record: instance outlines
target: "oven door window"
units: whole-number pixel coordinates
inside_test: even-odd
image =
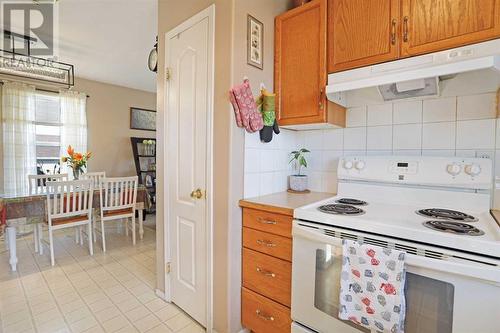
[[[416,274],[407,273],[405,294],[407,304],[405,326],[405,333],[451,333],[453,320],[454,288],[452,284]],[[316,249],[316,256],[315,292],[314,303],[315,308],[338,320],[340,279],[342,257],[341,248],[332,246],[327,244],[323,249]],[[361,332],[368,332],[370,331],[352,323],[343,321]]]

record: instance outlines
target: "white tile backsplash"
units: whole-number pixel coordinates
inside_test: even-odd
[[[423,123],[431,122],[454,121],[456,120],[456,105],[457,101],[456,97],[450,97],[446,98],[442,98],[423,100]]]
[[[368,126],[389,125],[393,123],[393,103],[384,103],[386,104],[370,105],[368,107],[367,124]]]
[[[376,95],[367,91],[366,105],[362,105],[362,92],[355,95],[355,107],[347,109],[347,128],[306,131],[294,131],[283,129],[281,134],[276,136],[271,144],[264,144],[260,142],[258,133],[251,134],[247,133],[245,137],[245,163],[244,194],[246,198],[286,190],[288,186],[288,176],[296,171],[288,164],[290,151],[303,147],[311,150],[311,154],[306,155],[309,165],[304,171],[309,177],[309,186],[310,190],[335,192],[337,185],[336,173],[339,160],[344,156],[362,155],[453,156],[469,157],[488,156],[500,161],[500,121],[495,120],[495,94],[477,88],[470,90],[469,95],[451,96],[452,92],[465,90],[466,83],[457,84],[453,83],[455,87],[446,89],[443,97],[397,101],[393,103],[376,104]],[[500,178],[500,162],[495,164],[496,176]],[[449,82],[445,82],[444,88],[450,87]],[[481,93],[470,96],[475,90]],[[500,208],[500,198],[497,206]]]
[[[393,124],[399,124],[422,123],[422,100],[413,100],[409,101],[398,102],[394,103],[393,110]]]
[[[495,139],[496,119],[485,119],[483,120],[475,120],[457,121],[457,132],[456,149],[495,149]]]
[[[455,148],[455,144],[456,138],[455,132],[456,126],[456,122],[441,122],[437,123],[423,123],[422,145],[422,149],[452,150],[456,149]]]
[[[489,93],[485,94],[466,96],[459,96],[457,99],[457,120],[489,119],[496,117],[496,93]]]
[[[388,125],[389,126],[375,126],[367,128],[367,150],[392,150],[393,139],[392,126]]]
[[[324,130],[323,132],[324,148],[327,150],[343,150],[343,145],[344,141],[343,134],[343,129],[336,129],[332,130]]]
[[[363,107],[348,108],[346,112],[346,127],[353,127],[366,126],[367,124],[367,111],[366,106],[361,106]]]
[[[422,145],[422,124],[405,124],[401,125],[393,125],[393,149],[398,150],[408,149],[415,150],[421,149]]]
[[[366,139],[367,127],[358,127],[356,128],[348,128],[344,129],[344,150],[366,150]]]

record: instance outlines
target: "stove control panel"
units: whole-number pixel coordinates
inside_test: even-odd
[[[479,158],[445,157],[423,156],[346,156],[339,161],[338,174],[338,180],[353,180],[396,183],[432,186],[441,186],[474,189],[491,189],[493,184],[492,163],[491,159]]]

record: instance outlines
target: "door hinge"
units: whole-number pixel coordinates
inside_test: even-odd
[[[166,274],[169,274],[171,271],[171,263],[169,262],[167,262],[165,268]]]
[[[171,73],[170,68],[166,68],[165,76],[167,81],[169,81],[171,77]]]

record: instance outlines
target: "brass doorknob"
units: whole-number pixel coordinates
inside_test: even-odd
[[[203,193],[201,189],[199,188],[197,189],[192,191],[190,195],[191,198],[196,199],[201,199],[203,197]]]

